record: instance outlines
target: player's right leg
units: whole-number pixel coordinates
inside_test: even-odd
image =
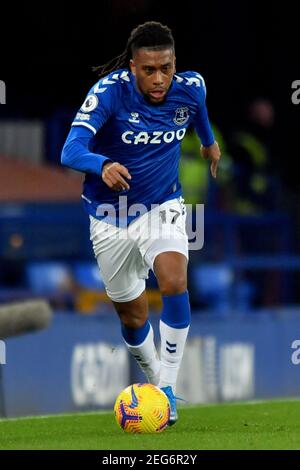
[[[117,235],[122,229],[91,218],[91,238],[95,255],[106,290],[107,294],[112,301],[121,321],[122,334],[129,351],[136,359],[150,383],[157,385],[159,381],[160,369],[160,363],[154,343],[153,330],[148,318],[148,306],[145,291],[145,279],[148,273],[139,250],[132,238]]]
[[[158,357],[154,342],[154,336],[152,327],[148,319],[148,305],[145,290],[139,297],[128,302],[118,302],[112,301],[121,321],[121,325],[122,333],[125,343],[145,374],[149,382],[155,385],[158,385],[160,378],[160,361]]]

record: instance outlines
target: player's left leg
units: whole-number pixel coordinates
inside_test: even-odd
[[[160,321],[161,349],[161,364],[160,387],[171,386],[174,394],[176,391],[176,384],[190,323],[190,309],[189,298],[187,290],[187,259],[183,254],[176,252],[163,252],[156,257],[154,263],[154,269],[162,296],[163,304],[163,309]]]
[[[188,239],[185,227],[186,211],[183,198],[175,198],[164,203],[150,211],[147,222],[151,230],[149,238],[141,239],[139,247],[147,266],[154,271],[162,295],[163,307],[160,323],[161,349],[161,372],[159,385],[169,397],[171,409],[169,425],[175,423],[177,418],[175,395],[177,378],[182,358],[190,323],[190,308],[187,287]],[[143,225],[141,224],[143,234]]]

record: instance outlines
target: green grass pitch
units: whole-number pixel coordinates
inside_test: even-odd
[[[140,449],[144,450],[235,449],[300,449],[300,400],[273,400],[256,403],[247,403],[204,405],[185,407],[179,409],[180,420],[174,426],[159,434],[147,435],[127,434],[117,427],[114,416],[112,412],[86,413],[15,419],[0,419],[0,449],[35,449],[70,449],[87,450],[92,449],[119,450]]]

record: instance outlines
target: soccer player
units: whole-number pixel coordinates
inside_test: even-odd
[[[120,318],[122,334],[128,348],[138,362],[149,381],[163,390],[170,402],[170,425],[178,419],[176,407],[176,382],[190,324],[190,309],[187,285],[188,241],[185,226],[186,211],[178,177],[178,170],[181,142],[189,125],[193,124],[201,140],[201,156],[211,160],[211,173],[215,178],[220,155],[220,151],[210,126],[205,102],[206,90],[202,76],[195,72],[175,73],[175,57],[174,40],[170,29],[157,22],[151,21],[140,25],[131,32],[125,52],[99,69],[101,78],[90,90],[73,123],[62,152],[62,164],[86,173],[82,197],[90,219],[90,231],[94,252],[106,290]],[[145,281],[150,269],[155,273],[162,296],[163,306],[160,322],[161,351],[159,360],[154,344],[153,330],[148,319],[148,308],[145,291]]]

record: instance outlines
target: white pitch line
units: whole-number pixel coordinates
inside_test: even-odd
[[[245,405],[251,405],[271,403],[292,402],[298,402],[300,401],[299,397],[284,397],[282,398],[276,398],[262,399],[243,401],[236,401],[238,402],[230,401],[224,401],[208,403],[191,404],[183,405],[179,404],[179,407],[183,409],[186,408],[191,409],[198,408],[202,408],[218,406],[222,405],[226,406],[230,406],[232,405],[236,406]]]
[[[94,410],[96,411],[84,412],[80,412],[66,413],[47,415],[36,415],[28,416],[16,417],[0,418],[0,422],[15,421],[28,420],[35,419],[33,420],[44,419],[54,418],[67,417],[75,417],[79,416],[98,415],[109,414],[113,412],[113,410]]]
[[[293,402],[300,401],[299,397],[284,397],[276,399],[254,400],[234,402],[221,402],[207,403],[180,405],[178,406],[182,409],[190,409],[201,408],[216,407],[222,405],[228,406],[231,405],[237,406],[244,405],[252,405],[270,403]],[[94,410],[96,411],[65,413],[60,414],[44,415],[37,415],[7,418],[0,418],[0,422],[29,420],[33,420],[70,417],[74,418],[83,416],[112,414],[114,410]]]

